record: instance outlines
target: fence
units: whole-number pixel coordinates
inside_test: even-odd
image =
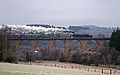
[[[120,70],[107,68],[104,68],[92,66],[88,66],[76,64],[72,65],[74,64],[70,64],[56,63],[52,64],[54,63],[25,63],[23,62],[18,64],[32,65],[44,66],[55,67],[66,69],[75,69],[83,71],[94,72],[98,72],[102,74],[115,75],[120,75]],[[22,75],[20,74],[25,75],[37,75],[39,74],[25,73],[21,73],[17,72],[19,73],[4,72],[0,71],[0,75]]]
[[[79,65],[77,64],[78,65],[73,65],[61,64],[57,63],[59,64],[55,63],[56,64],[45,63],[32,63],[31,65],[35,65],[46,66],[53,67],[57,67],[65,69],[76,69],[84,71],[94,72],[98,72],[103,74],[114,75],[120,75],[120,70],[108,68],[105,68],[92,66]],[[26,63],[26,65],[30,65],[31,64]]]

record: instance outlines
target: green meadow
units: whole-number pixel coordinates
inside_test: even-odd
[[[34,65],[30,65],[16,64],[4,63],[0,63],[0,75],[106,75],[104,74],[103,74],[95,72],[91,72],[83,71],[75,69],[66,69],[54,67],[42,66]]]

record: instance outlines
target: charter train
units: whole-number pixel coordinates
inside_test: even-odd
[[[43,38],[41,39],[46,38],[91,38],[92,36],[93,35],[85,34],[75,34],[74,32],[70,31],[68,32],[67,31],[63,32],[51,33],[50,32],[48,33],[41,32],[37,33],[11,33],[11,37],[14,38],[38,38],[40,39]]]
[[[75,34],[72,30],[62,27],[56,27],[48,25],[37,25],[39,24],[35,25],[37,24],[34,24],[30,25],[3,25],[3,27],[0,27],[0,29],[3,28],[7,27],[8,29],[9,27],[10,31],[11,38],[24,38],[22,39],[27,38],[41,38],[39,39],[43,38],[41,39],[46,38],[88,38],[92,37],[92,35],[86,34]]]

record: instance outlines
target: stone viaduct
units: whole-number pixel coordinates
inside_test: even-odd
[[[64,50],[68,50],[70,48],[68,48],[70,41],[75,40],[79,42],[80,44],[80,48],[81,46],[80,50],[85,50],[90,49],[88,47],[88,43],[90,40],[94,40],[95,41],[93,45],[93,48],[96,49],[105,48],[109,46],[109,39],[111,38],[76,38],[62,39],[64,38],[58,39],[57,38],[51,39],[23,39],[15,38],[11,38],[10,40],[9,38],[10,46],[8,47],[13,48],[15,49],[13,50],[20,50],[20,43],[25,40],[28,40],[29,41],[31,45],[31,49],[30,50],[34,51],[38,49],[36,47],[37,41],[42,40],[46,41],[47,43],[48,51],[51,51],[53,46],[53,42],[57,40],[58,40],[62,41],[64,46]]]

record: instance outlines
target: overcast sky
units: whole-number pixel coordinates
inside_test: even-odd
[[[74,25],[89,24],[93,24],[101,26],[119,26],[120,24],[120,0],[0,0],[0,24],[29,24],[34,23],[47,24],[51,24],[59,26],[61,25],[63,26]]]

